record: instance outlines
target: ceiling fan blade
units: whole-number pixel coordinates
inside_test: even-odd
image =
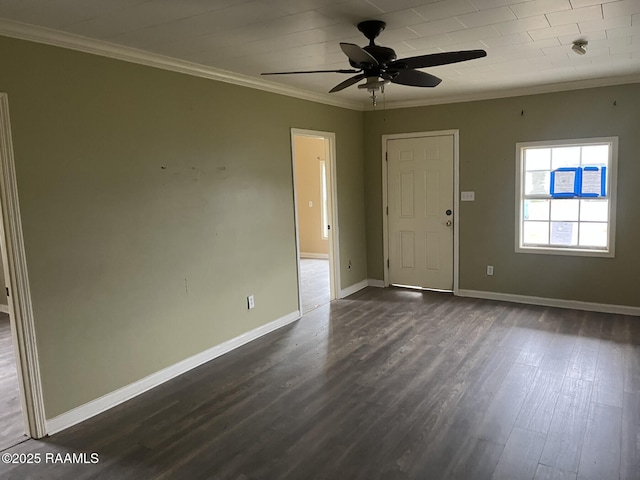
[[[320,73],[336,73],[349,74],[358,73],[362,70],[348,69],[340,69],[336,70],[322,70],[300,71],[276,72],[261,73],[261,75],[276,75],[297,74]]]
[[[460,51],[448,52],[424,55],[400,59],[389,64],[388,68],[406,68],[410,69],[431,67],[466,61],[487,56],[486,50],[468,50],[466,51]]]
[[[369,53],[362,48],[357,45],[348,43],[339,43],[342,50],[349,58],[355,65],[378,65],[378,60]]]
[[[397,76],[393,77],[393,76],[390,77],[392,83],[400,84],[409,86],[426,87],[436,87],[442,80],[435,76],[421,71],[410,69],[404,69],[399,71]]]
[[[334,93],[342,90],[356,83],[364,78],[365,78],[365,74],[360,74],[352,77],[344,81],[337,85],[328,92],[330,93]]]

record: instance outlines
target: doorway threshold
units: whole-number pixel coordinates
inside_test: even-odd
[[[453,290],[447,289],[426,288],[424,287],[408,285],[398,284],[391,284],[391,286],[400,288],[416,290],[422,291],[426,291],[442,293],[453,293]]]

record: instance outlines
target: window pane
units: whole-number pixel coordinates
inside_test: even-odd
[[[563,246],[575,246],[578,242],[578,222],[551,222],[551,244]]]
[[[550,195],[550,171],[543,171],[541,172],[527,172],[525,175],[525,195],[538,194],[543,194]]]
[[[582,166],[606,166],[608,163],[608,159],[609,145],[595,145],[593,146],[588,146],[582,147]]]
[[[607,227],[607,223],[580,223],[580,246],[601,247],[607,247],[608,243]]]
[[[550,170],[551,149],[547,148],[529,148],[525,150],[525,160],[526,170]]]
[[[580,166],[580,151],[581,147],[557,147],[552,149],[552,167],[554,170],[558,168],[565,167],[575,167]]]
[[[537,199],[533,200],[525,200],[523,208],[523,220],[549,220],[549,200],[540,200]]]
[[[575,199],[555,199],[551,201],[551,220],[562,221],[577,221],[579,214],[579,200]]]
[[[549,233],[549,222],[539,222],[525,221],[523,227],[523,245],[548,245]]]
[[[580,221],[597,221],[604,222],[608,221],[608,200],[581,200],[580,217]]]
[[[615,216],[615,181],[614,175],[617,160],[616,137],[601,137],[590,139],[572,139],[544,142],[523,142],[517,144],[519,154],[516,165],[519,175],[517,190],[519,209],[518,241],[516,251],[529,252],[534,251],[568,255],[614,256],[610,249],[615,239],[615,231],[610,223]],[[551,175],[558,169],[582,171],[582,195],[552,196],[550,192]],[[607,193],[601,197],[601,182],[606,182]],[[606,167],[606,177],[602,174],[602,167]]]

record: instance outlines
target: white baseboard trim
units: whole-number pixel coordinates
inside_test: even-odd
[[[383,280],[373,279],[368,279],[367,282],[368,286],[380,288],[384,288],[386,286],[385,285]]]
[[[101,413],[166,382],[203,364],[299,319],[301,315],[299,311],[295,311],[278,319],[204,351],[128,385],[46,421],[46,430],[48,436],[77,424]]]
[[[301,258],[316,259],[329,259],[328,254],[320,253],[313,253],[301,252],[300,255]]]
[[[339,298],[344,298],[357,292],[367,287],[368,285],[368,281],[369,280],[365,279],[344,289],[340,290],[340,293]]]
[[[6,305],[0,304],[0,312],[8,314],[10,313],[8,305]]]
[[[459,289],[457,293],[458,296],[520,303],[536,305],[598,312],[636,316],[640,316],[640,307],[594,303],[590,302],[539,297],[511,294],[471,290]]]

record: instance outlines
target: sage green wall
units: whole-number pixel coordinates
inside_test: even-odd
[[[466,289],[623,305],[640,306],[638,291],[640,256],[638,245],[640,232],[640,84],[619,86],[522,97],[364,113],[368,272],[370,278],[383,279],[381,134],[460,129],[460,189],[476,191],[476,202],[461,202],[458,214],[460,221],[460,289]],[[593,137],[619,136],[617,231],[616,236],[616,255],[614,259],[524,254],[515,254],[515,142]],[[495,266],[495,274],[492,278],[485,275],[487,263]]]
[[[0,91],[8,93],[21,212],[47,418],[51,418],[230,339],[297,310],[297,295],[290,133],[292,127],[336,132],[338,198],[342,289],[366,278],[362,113],[59,48],[0,37]],[[256,309],[247,311],[245,296],[255,294]],[[349,258],[354,268],[346,269]]]

